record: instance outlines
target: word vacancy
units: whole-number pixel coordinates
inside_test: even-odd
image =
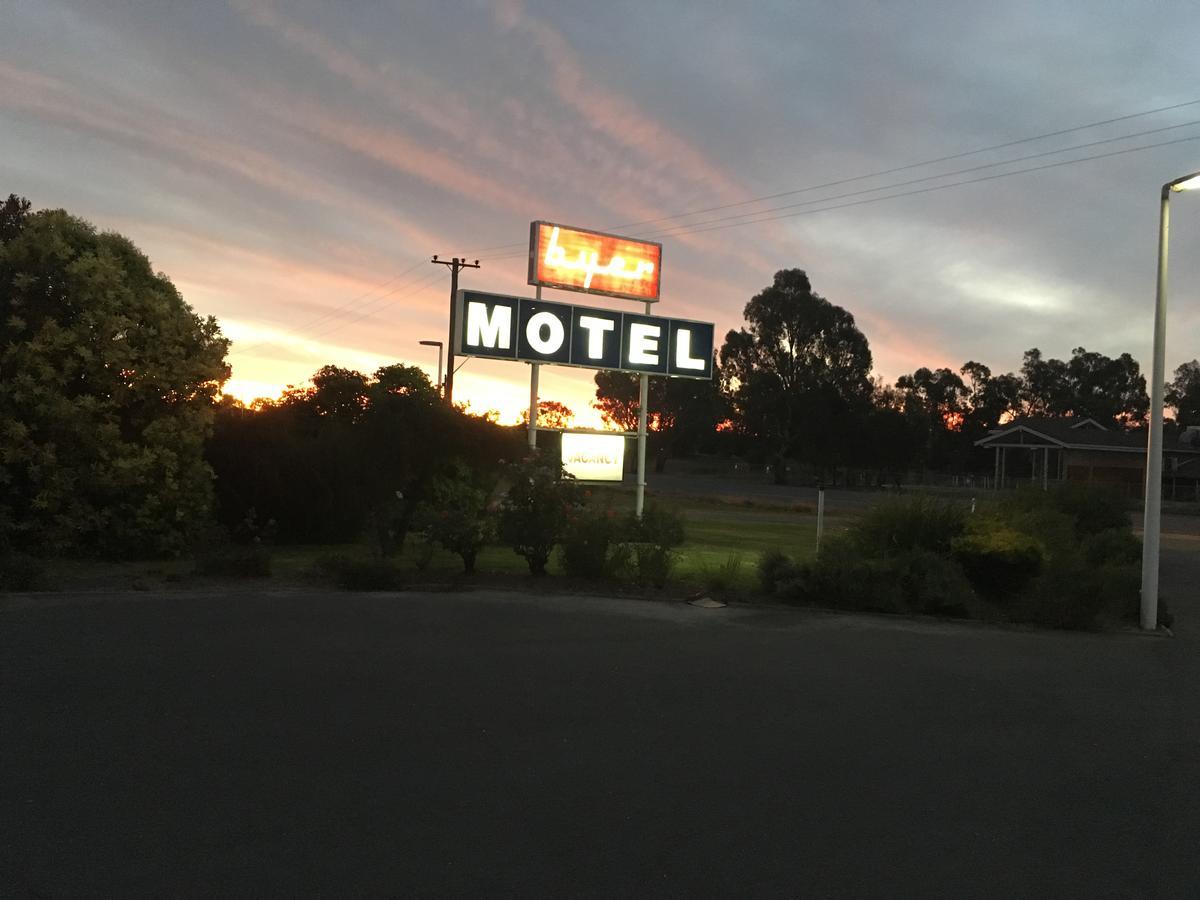
[[[714,324],[612,311],[460,289],[457,294],[455,353],[460,355],[615,370],[709,380],[712,376]]]
[[[647,242],[535,220],[531,225],[529,269],[528,284],[638,300],[653,301],[659,297],[659,272],[662,248],[660,243]]]

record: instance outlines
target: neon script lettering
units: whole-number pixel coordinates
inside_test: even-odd
[[[620,279],[639,281],[654,276],[655,264],[648,260],[639,260],[633,270],[628,269],[626,259],[616,254],[603,266],[599,265],[598,253],[594,251],[579,250],[575,259],[568,259],[566,249],[559,245],[560,228],[554,225],[543,261],[545,265],[561,270],[572,271],[583,271],[585,275],[583,287],[589,290],[594,277],[598,274]]]

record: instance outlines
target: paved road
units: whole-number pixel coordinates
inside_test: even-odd
[[[68,596],[0,601],[0,895],[392,894],[466,896],[1196,896],[1200,891],[1200,651],[1194,627],[1173,638],[1055,634],[763,609],[708,610],[642,601],[491,594],[184,593]],[[1195,582],[1195,559],[1172,551],[1166,578],[1176,591]]]

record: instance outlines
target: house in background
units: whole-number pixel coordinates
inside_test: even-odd
[[[1141,495],[1144,480],[1147,437],[1145,433],[1129,433],[1089,418],[1022,417],[1014,420],[992,431],[975,445],[995,452],[995,485],[1001,487],[1030,481],[1047,487],[1050,481],[1064,480],[1105,485],[1133,496]],[[1164,429],[1164,498],[1200,500],[1200,428],[1191,427],[1182,431],[1172,428]]]

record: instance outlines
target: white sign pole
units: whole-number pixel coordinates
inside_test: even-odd
[[[644,500],[646,481],[646,461],[647,415],[649,375],[642,373],[639,380],[638,456],[637,463],[637,481],[635,497],[635,513],[638,519],[642,518],[644,507]],[[646,305],[646,315],[652,315],[652,304],[647,300]]]
[[[825,492],[822,486],[818,490],[817,514],[816,537],[816,548],[819,555],[820,550],[821,541],[823,534],[825,498]]]
[[[537,441],[538,395],[540,363],[531,363],[530,398],[528,429],[528,446],[532,449],[536,449]],[[539,301],[542,299],[542,287],[537,285],[535,295],[535,299]]]

